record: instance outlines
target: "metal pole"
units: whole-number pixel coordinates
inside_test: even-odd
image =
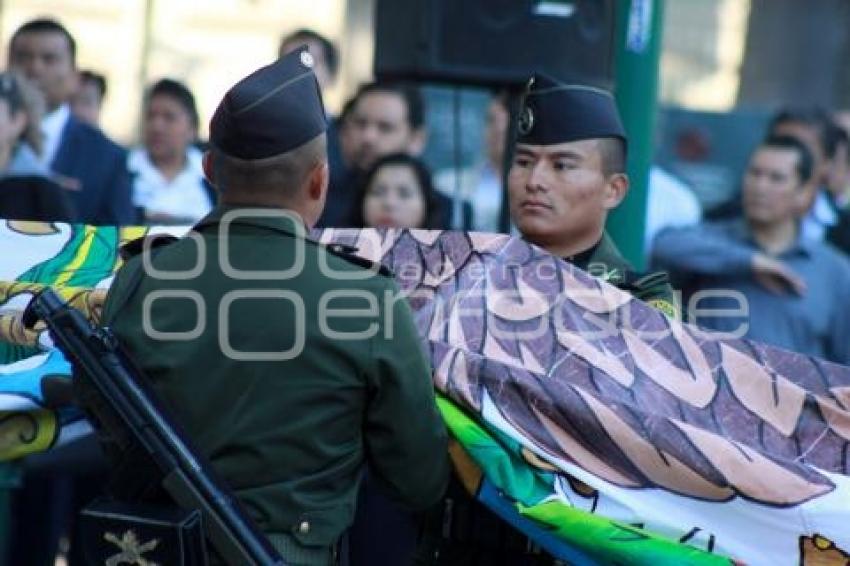
[[[648,190],[648,177],[654,151],[654,131],[657,108],[658,77],[663,24],[664,0],[617,0],[617,6],[615,95],[629,139],[627,170],[632,184],[626,199],[608,218],[607,228],[625,257],[639,270],[644,270],[646,261],[643,250]]]

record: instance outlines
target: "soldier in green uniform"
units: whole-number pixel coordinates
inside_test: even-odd
[[[608,92],[590,87],[560,84],[544,75],[532,78],[519,118],[518,137],[508,183],[511,218],[525,239],[570,262],[593,275],[625,290],[670,315],[676,315],[674,296],[665,273],[636,274],[604,230],[607,214],[622,202],[629,188],[629,180],[625,171],[627,141],[613,97]]]
[[[211,150],[204,158],[205,172],[219,192],[222,204],[196,225],[188,237],[158,247],[146,246],[121,269],[108,295],[103,315],[192,439],[290,565],[324,565],[334,562],[334,545],[352,520],[361,470],[367,462],[372,474],[399,502],[415,510],[430,507],[443,495],[449,472],[446,431],[435,404],[429,366],[408,307],[388,273],[374,265],[317,244],[304,235],[323,211],[328,179],[324,111],[308,51],[302,48],[244,78],[225,95],[210,124]]]
[[[608,92],[585,86],[563,85],[545,76],[535,76],[529,84],[519,117],[517,142],[508,181],[508,193],[512,220],[525,239],[562,258],[593,275],[627,291],[670,316],[677,316],[676,301],[666,273],[636,274],[604,230],[607,213],[621,203],[629,188],[629,179],[625,172],[627,141],[613,97]],[[422,540],[416,552],[416,564],[512,566],[553,565],[556,561],[467,495],[459,481],[452,480],[442,506],[429,512]]]

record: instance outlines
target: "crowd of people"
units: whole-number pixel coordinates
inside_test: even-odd
[[[10,144],[19,150],[18,160],[28,159],[37,170],[22,170],[18,164],[6,169],[6,177],[40,172],[40,186],[28,193],[28,200],[11,199],[0,203],[0,216],[100,224],[191,224],[205,215],[215,203],[215,192],[203,176],[200,157],[206,144],[198,138],[200,119],[191,90],[179,80],[166,77],[149,86],[144,96],[141,144],[125,151],[99,130],[100,113],[107,93],[107,79],[96,71],[76,69],[76,39],[58,22],[42,18],[19,27],[9,45],[9,67],[4,97],[13,97],[26,107],[11,109],[26,126]],[[501,204],[501,164],[508,113],[504,97],[495,97],[487,116],[487,160],[479,172],[464,171],[462,200],[456,211],[451,199],[456,183],[452,171],[441,172],[436,186],[431,171],[420,158],[428,139],[423,95],[410,84],[375,82],[361,86],[338,117],[330,117],[329,146],[331,181],[328,203],[318,226],[376,226],[409,205],[427,211],[408,227],[448,228],[459,227],[496,232]],[[299,30],[281,39],[279,57],[305,44],[313,57],[320,88],[327,88],[334,83],[339,65],[338,50],[329,40],[310,30]],[[395,153],[398,166],[404,158],[411,174],[397,178],[397,190],[379,191],[368,187],[372,180],[388,174],[377,171],[387,165],[381,160]],[[366,202],[373,207],[371,214],[363,210]],[[385,210],[380,216],[374,212],[379,205]]]
[[[849,318],[843,310],[850,281],[849,243],[850,211],[847,206],[850,189],[850,147],[845,116],[816,109],[784,109],[771,120],[763,140],[752,151],[741,181],[741,193],[720,208],[707,212],[705,222],[659,230],[651,245],[653,263],[669,272],[691,306],[691,316],[697,325],[845,364],[850,363],[850,349],[845,339]],[[700,308],[723,311],[723,316],[694,316]]]
[[[240,115],[226,119],[221,105],[211,125],[213,157],[205,163],[206,144],[198,139],[201,120],[189,87],[169,77],[151,84],[144,96],[142,144],[126,151],[98,129],[99,112],[108,88],[105,78],[95,72],[77,70],[75,38],[58,22],[41,18],[24,24],[10,37],[8,70],[0,75],[0,217],[98,224],[216,224],[219,204],[281,203],[302,213],[314,227],[385,227],[497,231],[506,202],[516,231],[526,239],[592,273],[600,264],[605,279],[674,317],[681,312],[699,325],[729,333],[743,328],[742,336],[850,365],[850,348],[845,340],[850,321],[842,309],[850,300],[850,116],[817,110],[783,110],[773,120],[763,142],[754,148],[737,198],[718,210],[700,211],[694,195],[656,168],[650,178],[647,247],[654,265],[667,271],[685,299],[677,300],[663,273],[636,274],[603,231],[608,212],[619,205],[630,188],[625,170],[627,141],[611,95],[594,89],[561,85],[537,76],[523,102],[535,119],[520,130],[506,187],[501,180],[510,111],[504,94],[494,94],[487,108],[484,157],[468,170],[432,172],[421,157],[428,139],[424,98],[413,85],[378,81],[361,86],[337,117],[315,116]],[[351,524],[350,563],[393,564],[415,551],[420,564],[552,564],[551,560],[517,534],[492,535],[507,528],[450,484],[446,501],[438,476],[446,465],[444,430],[429,420],[414,439],[371,432],[370,469],[357,505],[376,513],[354,512],[353,467],[322,498],[352,503],[326,522],[333,525],[315,537],[322,551],[310,555],[311,563],[326,563],[341,531]],[[43,484],[21,491],[19,533],[14,540],[15,564],[45,564],[38,559],[53,556],[65,525],[44,498]],[[316,32],[300,30],[282,39],[277,61],[308,67],[320,90],[333,84],[340,64],[337,47]],[[260,181],[271,160],[293,156],[310,161],[286,170],[299,172],[299,194],[277,195]],[[425,530],[374,486],[388,482],[413,506],[426,510]],[[135,330],[139,325],[112,312],[116,326],[140,353],[151,347]],[[257,146],[229,129],[234,121],[251,119],[266,136]],[[391,374],[428,374],[422,364],[396,368],[391,344],[381,344]],[[404,396],[397,407],[383,406],[370,426],[380,428],[381,419],[404,418]],[[423,446],[421,475],[411,474],[412,451],[399,450],[395,443]],[[306,537],[275,537],[281,551],[298,554]],[[296,519],[273,509],[265,519],[281,533]],[[227,442],[226,430],[218,436],[206,431],[207,453],[217,453]],[[326,431],[342,438],[359,424],[335,415],[337,426]],[[256,81],[275,81],[290,71],[270,67]],[[737,310],[739,317],[697,317],[695,312]],[[245,496],[257,508],[265,508],[267,497],[258,491]],[[226,376],[220,359],[201,377]],[[228,385],[221,381],[221,414],[227,414]],[[284,133],[263,131],[278,121],[294,128]],[[301,127],[310,134],[302,140],[275,138],[294,135]],[[365,355],[357,361],[368,375],[373,362]],[[315,454],[323,458],[322,438],[316,436]],[[256,179],[254,190],[232,179]],[[325,361],[311,361],[311,370],[330,367]],[[232,471],[236,465],[224,457],[217,463]],[[362,459],[362,445],[345,456]],[[292,477],[268,481],[286,487]],[[334,352],[337,345],[326,343],[322,352]],[[718,288],[732,293],[700,294]],[[250,235],[264,226],[244,227]]]

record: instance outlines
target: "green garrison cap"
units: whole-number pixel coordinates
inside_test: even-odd
[[[229,156],[247,160],[259,160],[288,152],[300,146],[326,131],[327,123],[319,87],[313,71],[313,58],[304,46],[279,59],[274,63],[259,69],[240,81],[227,92],[217,108],[210,123],[210,142],[217,149]]]
[[[545,74],[537,74],[530,80],[519,117],[517,142],[532,145],[549,145],[581,140],[614,137],[626,141],[626,134],[621,122],[614,98],[609,92],[589,86],[561,84]]]

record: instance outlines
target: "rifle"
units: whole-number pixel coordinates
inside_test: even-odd
[[[125,428],[130,438],[141,446],[161,473],[161,486],[182,509],[200,511],[207,540],[227,564],[259,566],[276,565],[284,566],[283,560],[244,512],[228,489],[214,474],[209,464],[201,459],[189,443],[183,431],[160,403],[145,377],[121,348],[118,340],[109,329],[95,326],[78,311],[68,305],[48,287],[32,298],[23,315],[24,326],[32,329],[39,320],[45,322],[56,345],[75,367],[74,380],[87,379]]]

